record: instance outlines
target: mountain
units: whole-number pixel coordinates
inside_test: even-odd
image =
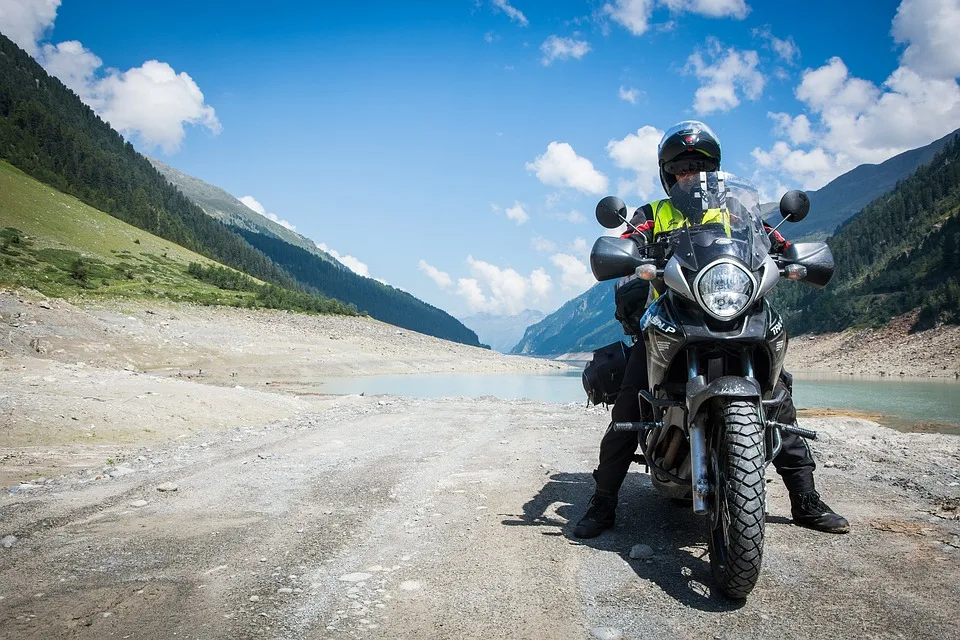
[[[796,283],[784,282],[776,288],[774,301],[782,308],[792,333],[841,329],[853,325],[887,321],[895,311],[899,313],[923,306],[925,323],[933,316],[950,322],[953,291],[948,279],[926,276],[929,287],[911,288],[911,273],[900,265],[908,264],[926,274],[933,273],[931,264],[947,270],[953,264],[924,252],[926,263],[908,257],[923,236],[946,222],[924,217],[924,223],[931,226],[918,228],[913,218],[904,218],[904,211],[917,203],[904,203],[900,194],[893,209],[877,207],[894,193],[910,193],[932,208],[933,196],[917,185],[931,180],[931,167],[951,166],[951,155],[934,162],[936,156],[952,146],[959,130],[926,146],[905,152],[878,165],[862,165],[836,179],[821,189],[810,193],[811,213],[800,223],[786,223],[781,230],[789,239],[823,237],[837,231],[836,239],[830,241],[837,263],[837,275],[826,291],[817,291]],[[553,355],[594,350],[623,336],[613,316],[615,306],[612,284],[599,283],[529,329],[512,352],[536,355]],[[854,263],[868,256],[882,266],[864,271],[855,269],[856,275],[882,288],[860,290],[839,284],[845,280],[846,262]],[[850,241],[851,234],[876,239],[876,246]],[[873,226],[891,231],[890,237],[879,238],[872,230]],[[887,264],[897,268],[896,276],[880,271]],[[950,253],[953,240],[944,239],[949,246],[937,250]],[[901,226],[909,227],[910,233],[899,234]],[[937,206],[946,207],[949,201],[940,199]],[[878,246],[895,253],[878,253]],[[853,309],[851,300],[857,300],[860,306]]]
[[[960,130],[957,130],[923,147],[906,151],[879,164],[863,164],[840,176],[818,190],[807,192],[811,203],[810,214],[800,223],[785,223],[781,230],[791,239],[822,239],[836,232],[837,227],[859,212],[866,206],[895,187],[898,182],[913,173],[917,168],[930,162]]]
[[[146,156],[148,161],[171,183],[209,215],[229,226],[277,238],[307,251],[329,262],[334,262],[333,258],[317,247],[312,240],[252,210],[234,196],[220,188],[189,175],[150,156]]]
[[[569,301],[539,322],[527,328],[520,342],[510,351],[514,354],[553,356],[566,353],[591,351],[623,337],[622,327],[614,317],[614,281],[599,282],[586,292]]]
[[[101,211],[204,256],[268,282],[292,289],[298,288],[293,279],[227,227],[207,215],[164,179],[148,161],[74,94],[5,36],[0,35],[0,157],[32,177]]]
[[[503,353],[509,353],[522,337],[527,327],[541,320],[545,316],[541,311],[527,309],[518,314],[508,315],[498,315],[486,313],[480,313],[460,318],[462,323],[476,332],[481,342],[488,345],[494,350]]]
[[[793,283],[784,283],[776,289],[776,300],[792,333],[836,331],[852,327],[881,326],[897,315],[920,310],[913,330],[921,330],[942,322],[960,325],[960,177],[960,138],[959,134],[948,142],[933,160],[899,183],[893,191],[879,198],[845,223],[829,241],[836,263],[835,275],[828,289],[818,291]]]

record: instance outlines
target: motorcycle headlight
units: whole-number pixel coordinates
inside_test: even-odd
[[[702,303],[708,312],[721,319],[729,319],[740,313],[746,306],[750,300],[753,293],[753,282],[745,270],[734,264],[728,263],[720,263],[708,269],[699,280],[698,291]]]

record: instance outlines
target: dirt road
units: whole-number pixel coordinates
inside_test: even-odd
[[[656,494],[639,468],[627,478],[616,529],[583,544],[570,533],[592,491],[591,471],[608,414],[600,408],[487,398],[426,400],[380,396],[333,397],[295,393],[295,373],[281,379],[289,354],[270,362],[268,352],[300,330],[272,324],[278,342],[242,331],[246,321],[240,314],[202,323],[205,312],[180,312],[174,321],[162,312],[43,309],[27,304],[35,322],[9,313],[15,305],[8,298],[4,319],[9,325],[8,356],[0,360],[1,471],[6,478],[0,499],[0,638],[678,638],[815,637],[939,638],[956,636],[960,594],[960,439],[948,435],[898,433],[856,418],[804,419],[824,435],[814,446],[820,487],[829,503],[852,520],[854,530],[844,537],[818,534],[792,525],[783,486],[770,472],[766,554],[760,582],[746,603],[731,603],[712,593],[704,539],[697,517]],[[204,344],[202,375],[186,349],[177,356],[182,373],[146,373],[137,353],[167,358],[157,326],[205,326],[194,334],[222,340]],[[269,374],[257,384],[256,367],[238,368],[230,344],[256,344]],[[114,353],[78,367],[79,345],[97,343],[97,330],[109,336]],[[379,337],[380,360],[399,367],[407,356],[396,342]],[[478,353],[480,368],[510,367],[514,361]],[[52,349],[42,354],[23,348],[45,330]],[[653,548],[652,558],[632,561],[629,550],[640,542]],[[343,343],[360,344],[341,324]],[[210,384],[208,366],[225,373]],[[138,333],[119,331],[121,319]]]

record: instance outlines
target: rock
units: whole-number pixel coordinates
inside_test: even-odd
[[[284,588],[279,588],[277,591],[278,594],[292,594],[293,590],[292,588],[282,587]]]
[[[142,500],[137,500],[130,503],[130,506],[135,507],[142,507],[147,505],[149,503],[145,500],[141,499]]]
[[[252,595],[249,597],[249,601],[252,602],[259,602],[260,598],[256,595]]]
[[[118,466],[111,469],[109,473],[111,477],[119,477],[130,474],[135,473],[135,470],[129,467],[122,466]]]
[[[835,462],[832,460],[826,460],[824,464],[825,467],[830,468],[835,467]]]
[[[401,582],[399,586],[401,590],[407,591],[411,591],[420,590],[421,586],[420,582],[415,580],[408,580]]]
[[[6,549],[10,549],[18,540],[17,536],[11,535],[7,535],[0,538],[0,546]]]
[[[38,353],[42,354],[46,353],[49,349],[49,344],[45,341],[39,338],[35,338],[30,341],[29,346],[33,349]]]
[[[369,573],[357,572],[344,575],[339,578],[340,581],[351,582],[359,582],[364,581],[373,576]]]
[[[172,482],[166,482],[156,487],[157,491],[164,492],[174,492],[178,490],[178,485]]]
[[[645,559],[653,557],[654,553],[653,549],[649,545],[643,544],[637,544],[632,547],[628,556],[632,559]]]
[[[601,640],[622,640],[624,637],[622,632],[616,628],[608,627],[595,627],[590,630],[591,637]]]
[[[39,307],[45,309],[49,310],[53,307],[48,303],[44,301],[40,301],[38,304]]]

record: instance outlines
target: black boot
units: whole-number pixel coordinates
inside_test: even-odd
[[[820,531],[832,533],[847,533],[849,529],[849,523],[845,518],[835,513],[821,499],[817,491],[812,490],[801,494],[790,494],[793,520],[796,524]]]
[[[617,501],[617,496],[610,496],[599,493],[595,493],[590,502],[591,506],[575,527],[574,534],[576,538],[592,538],[597,536],[605,530],[613,527],[615,521]]]

